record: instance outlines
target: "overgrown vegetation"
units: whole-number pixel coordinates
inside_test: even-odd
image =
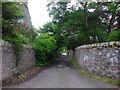
[[[74,51],[76,47],[86,44],[97,43],[109,41],[120,41],[120,13],[118,2],[90,2],[92,3],[86,2],[77,2],[73,4],[70,2],[56,2],[55,1],[48,3],[47,7],[49,14],[52,19],[52,21],[47,23],[41,27],[40,28],[40,29],[36,31],[33,27],[30,29],[24,25],[20,22],[23,18],[25,16],[23,11],[25,11],[20,6],[25,4],[23,3],[7,2],[3,2],[2,5],[2,21],[3,23],[2,28],[2,32],[3,34],[2,39],[9,41],[15,44],[15,53],[17,57],[16,65],[18,65],[18,63],[23,52],[23,44],[28,44],[32,45],[35,49],[36,53],[36,58],[37,60],[36,65],[41,66],[47,65],[50,61],[50,59],[51,59],[57,55],[62,55],[61,51],[62,51],[64,46],[66,49]]]
[[[24,75],[22,75],[18,76],[18,78],[22,80],[26,77]]]
[[[23,3],[7,2],[3,2],[2,5],[3,8],[2,9],[3,18],[2,16],[3,25],[2,28],[3,32],[2,32],[3,34],[2,39],[10,42],[14,43],[15,47],[14,46],[16,56],[17,58],[16,62],[16,66],[19,65],[19,61],[21,58],[22,53],[23,55],[23,44],[29,44],[33,46],[35,50],[36,58],[37,59],[36,64],[38,66],[42,66],[47,65],[54,56],[56,56],[56,47],[57,49],[56,40],[55,41],[54,36],[52,36],[49,34],[40,35],[42,34],[38,32],[32,27],[30,28],[20,22],[23,18],[25,16],[24,14],[24,10],[20,7],[25,4]]]
[[[40,28],[40,30],[42,33],[46,33],[47,32],[52,33],[55,38],[57,42],[57,46],[60,47],[58,48],[66,46],[68,50],[73,50],[77,47],[81,45],[95,43],[99,43],[109,41],[118,41],[119,39],[120,33],[119,35],[120,27],[120,17],[119,2],[79,2],[75,1],[77,2],[73,4],[70,2],[56,2],[54,1],[47,4],[49,15],[51,16],[52,20],[52,21],[47,23]]]
[[[109,34],[108,38],[108,41],[120,41],[120,30],[115,30],[117,31],[113,31]]]
[[[23,39],[20,38],[20,35],[17,31],[18,28],[17,27],[16,28],[14,24],[19,22],[16,21],[23,18],[22,10],[23,11],[20,7],[20,4],[19,4],[12,2],[3,2],[2,5],[2,23],[3,21],[2,30],[2,39],[10,42],[15,43],[15,53],[17,58],[16,62],[16,66],[17,66],[20,59],[20,55],[22,54],[23,48]]]
[[[30,41],[33,41],[34,37],[35,39],[36,32],[35,34],[34,29],[30,29],[30,28],[24,25],[20,22],[19,21],[25,16],[24,14],[24,10],[20,7],[24,4],[20,3],[22,4],[19,3],[13,2],[3,2],[2,5],[2,23],[3,21],[2,28],[2,39],[8,41],[15,44],[14,48],[17,60],[16,61],[16,66],[19,65],[19,61],[21,58],[22,53],[23,55],[23,44],[31,44]]]
[[[56,42],[56,41],[53,36],[50,36],[50,34],[45,34],[43,35],[37,36],[34,41],[34,46],[36,53],[36,58],[37,60],[36,65],[39,66],[43,66],[48,64],[49,62],[50,64],[50,60],[54,58],[52,57],[55,57],[56,53],[56,47],[57,49]]]
[[[61,56],[63,53],[67,53],[67,47],[62,47],[58,49],[57,52],[57,56]]]

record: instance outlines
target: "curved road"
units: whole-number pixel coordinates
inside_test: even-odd
[[[65,57],[61,57],[56,59],[55,59],[54,63],[55,64],[50,67],[44,70],[35,77],[30,80],[25,82],[18,85],[12,86],[9,87],[12,88],[117,88],[117,86],[111,85],[97,80],[87,76],[85,76],[77,71],[77,70],[73,68],[73,65],[72,67],[70,63]]]

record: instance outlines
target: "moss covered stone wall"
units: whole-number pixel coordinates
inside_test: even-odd
[[[115,79],[119,79],[120,73],[120,42],[107,42],[103,43],[99,43],[88,45],[84,45],[76,48],[75,53],[75,59],[77,62],[80,68],[89,72],[103,77],[107,77]]]

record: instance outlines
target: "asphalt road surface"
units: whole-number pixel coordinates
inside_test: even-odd
[[[79,72],[74,68],[73,67],[67,58],[63,57],[62,57],[55,59],[54,64],[54,65],[46,69],[41,72],[35,77],[28,81],[22,83],[18,85],[8,87],[11,88],[117,88],[119,87],[109,84],[106,83],[92,78],[84,75]]]

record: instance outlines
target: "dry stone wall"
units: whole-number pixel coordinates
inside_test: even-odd
[[[88,45],[84,45],[77,48],[76,47],[75,54],[75,59],[77,62],[80,68],[89,72],[103,77],[107,77],[111,78],[116,79],[118,80],[120,75],[120,42],[108,42],[104,43],[94,44]]]
[[[35,53],[33,48],[29,45],[24,45],[23,54],[21,55],[21,59],[19,61],[19,65],[17,66],[15,65],[16,61],[16,57],[14,47],[15,49],[15,45],[6,41],[0,40],[0,47],[2,48],[1,53],[2,51],[2,78],[3,80],[11,76],[15,73],[26,70],[34,66],[35,66],[35,59],[36,61],[35,57]]]

